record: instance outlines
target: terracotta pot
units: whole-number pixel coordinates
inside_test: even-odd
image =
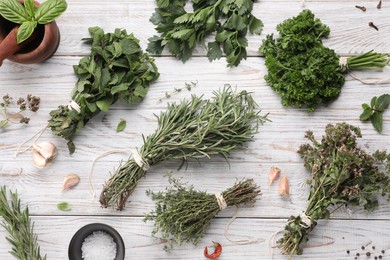
[[[45,25],[38,25],[34,33],[30,38],[18,45],[16,41],[16,29],[13,29],[18,25],[7,20],[0,16],[0,67],[4,57],[14,62],[25,64],[39,63],[51,57],[56,51],[59,45],[60,39],[60,33],[57,25],[54,21]],[[35,1],[35,6],[39,6],[39,3]],[[24,0],[19,0],[19,2],[24,3]]]

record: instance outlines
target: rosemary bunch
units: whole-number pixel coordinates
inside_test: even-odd
[[[300,246],[308,241],[308,235],[315,227],[318,219],[328,219],[331,213],[328,208],[331,206],[339,207],[344,206],[363,206],[365,210],[370,211],[374,210],[378,205],[376,198],[377,194],[388,195],[390,201],[390,178],[388,174],[390,173],[390,154],[378,151],[372,154],[368,153],[361,148],[357,146],[357,138],[362,138],[361,133],[359,128],[343,123],[333,125],[330,124],[326,126],[325,133],[321,141],[316,141],[312,132],[308,131],[306,136],[313,144],[305,144],[301,146],[298,152],[304,160],[305,167],[311,171],[312,180],[308,181],[311,187],[307,208],[305,212],[299,216],[291,216],[285,228],[285,233],[282,238],[277,241],[278,246],[284,254],[291,256],[294,254],[302,254],[303,250]]]
[[[0,215],[3,219],[2,225],[10,235],[10,236],[6,238],[12,245],[12,251],[9,252],[15,257],[21,260],[41,260],[46,259],[46,256],[42,257],[40,253],[40,248],[37,241],[37,236],[33,232],[33,224],[30,219],[28,207],[21,211],[20,202],[17,193],[9,192],[11,199],[10,204],[8,201],[6,186],[0,187]]]
[[[162,237],[170,240],[171,246],[174,243],[180,244],[184,242],[190,242],[196,245],[210,225],[213,218],[222,210],[216,198],[216,194],[210,194],[204,191],[195,190],[193,186],[182,184],[180,181],[169,176],[169,183],[172,185],[163,192],[153,192],[149,190],[147,193],[156,203],[155,210],[145,216],[144,221],[154,221],[155,225],[152,234],[154,235],[161,231]],[[254,203],[261,194],[259,186],[256,185],[252,179],[248,179],[236,182],[234,186],[221,193],[227,206],[237,206],[241,204]],[[165,249],[170,249],[170,247],[165,247]]]
[[[72,102],[67,106],[59,106],[57,109],[50,112],[51,118],[49,121],[49,126],[54,134],[60,136],[69,141],[68,144],[69,151],[73,153],[75,149],[72,139],[74,135],[82,129],[90,119],[102,111],[107,112],[112,104],[119,100],[128,104],[140,103],[146,95],[148,91],[149,84],[158,78],[159,74],[153,58],[151,58],[143,51],[139,45],[139,40],[132,34],[128,34],[125,30],[117,29],[112,33],[105,33],[100,27],[92,27],[88,29],[92,38],[82,39],[91,45],[91,54],[81,59],[78,65],[74,67],[74,71],[79,80],[71,93]]]
[[[257,110],[257,105],[250,94],[245,91],[238,92],[232,91],[231,86],[226,86],[222,91],[214,92],[214,96],[210,101],[194,95],[190,100],[184,100],[179,103],[169,104],[167,110],[158,116],[158,129],[146,138],[143,137],[144,144],[138,151],[145,164],[151,166],[163,161],[175,159],[186,161],[191,158],[198,159],[217,154],[221,155],[227,159],[230,152],[236,148],[251,140],[258,129],[259,124],[268,120],[267,115],[261,116]],[[147,168],[139,166],[133,157],[117,169],[115,173],[104,185],[100,198],[100,202],[104,208],[110,206],[120,210],[124,208],[126,200],[134,190],[140,178],[145,175]]]

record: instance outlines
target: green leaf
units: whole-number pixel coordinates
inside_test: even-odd
[[[125,129],[127,124],[126,120],[122,119],[121,119],[117,126],[116,131],[116,132],[120,132],[124,130]]]
[[[376,96],[371,99],[371,103],[370,103],[372,108],[374,108],[376,103],[377,97]]]
[[[8,120],[1,120],[0,123],[0,128],[6,127],[8,124]]]
[[[380,112],[374,112],[371,117],[371,122],[375,129],[378,133],[381,133],[383,129],[383,120],[382,113]]]
[[[107,98],[102,100],[98,100],[96,103],[97,106],[101,111],[106,112],[108,111],[112,103],[112,97],[107,97]]]
[[[181,16],[177,17],[174,21],[175,24],[180,24],[189,22],[193,20],[193,14],[191,13],[186,13]]]
[[[371,109],[371,108],[367,103],[363,103],[365,104],[362,104],[362,108],[365,109]]]
[[[67,4],[65,0],[47,0],[41,4],[36,10],[36,12],[35,17],[39,24],[47,24],[53,21],[61,15],[67,8]]]
[[[24,4],[26,11],[28,14],[31,20],[33,20],[35,17],[35,11],[36,9],[34,4],[34,0],[25,0],[24,3]]]
[[[164,48],[161,43],[163,39],[161,37],[157,36],[154,36],[148,39],[148,42],[149,40],[148,46],[146,50],[147,51],[154,54],[161,54]]]
[[[135,40],[126,38],[122,40],[120,42],[124,55],[125,54],[129,55],[137,53],[141,51],[141,49],[139,45]]]
[[[370,108],[366,108],[360,116],[361,117],[359,117],[361,121],[365,121],[369,119],[372,113],[372,109]]]
[[[22,24],[24,22],[29,20],[29,16],[22,4],[21,4],[16,0],[1,0],[0,3],[0,15],[4,17],[6,19],[10,21],[18,24]]]
[[[209,60],[212,61],[216,59],[220,59],[222,56],[222,51],[218,42],[209,42],[208,45],[208,50],[207,55]]]
[[[62,211],[70,211],[71,209],[71,205],[67,202],[62,202],[57,204],[57,209],[61,210]]]
[[[122,83],[120,84],[119,84],[115,86],[111,89],[111,94],[114,95],[121,92],[126,91],[128,91],[130,86],[130,83]]]
[[[257,18],[253,16],[251,16],[249,26],[249,31],[253,34],[255,34],[260,35],[263,29],[263,25],[262,21]]]
[[[379,96],[376,101],[374,109],[382,111],[388,108],[390,104],[390,96],[389,94],[386,94]]]
[[[74,142],[70,140],[70,141],[67,142],[67,146],[70,154],[73,154],[75,151],[75,147],[76,149]]]
[[[19,28],[17,34],[17,43],[19,44],[29,38],[32,34],[37,25],[37,22],[35,21],[25,21],[27,22],[23,22]]]
[[[171,37],[176,39],[187,40],[191,35],[194,31],[193,29],[183,29],[178,31],[177,31],[171,34]]]

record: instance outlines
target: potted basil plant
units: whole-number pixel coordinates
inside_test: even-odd
[[[41,4],[33,0],[0,0],[0,67],[2,64],[3,60],[7,58],[12,61],[25,64],[37,63],[45,60],[49,58],[54,54],[58,47],[60,39],[59,29],[54,20],[60,16],[67,8],[66,0],[47,0]]]

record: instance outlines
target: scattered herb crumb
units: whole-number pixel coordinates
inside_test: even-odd
[[[125,129],[127,124],[126,120],[122,119],[120,119],[120,121],[117,126],[116,131],[117,132],[121,132]]]
[[[67,202],[62,202],[57,204],[57,208],[62,211],[70,211],[71,209],[71,205]]]
[[[164,97],[160,98],[159,101],[160,102],[162,102],[164,98],[169,98],[174,94],[176,94],[182,91],[184,88],[190,91],[198,84],[198,81],[192,81],[189,83],[186,82],[184,87],[174,87],[174,90],[170,92],[165,92],[165,93]]]

